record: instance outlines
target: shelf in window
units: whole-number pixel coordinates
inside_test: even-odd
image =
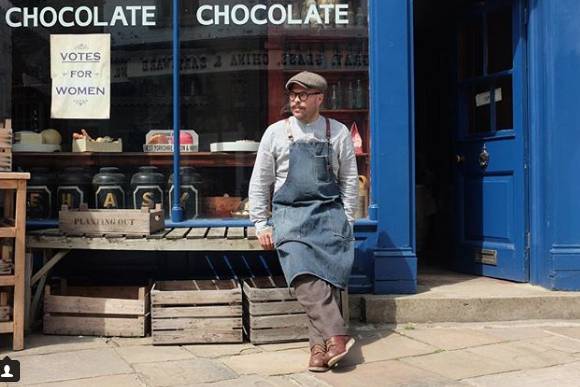
[[[13,153],[13,164],[22,168],[39,167],[52,167],[57,168],[69,166],[141,166],[145,165],[166,166],[173,166],[173,153],[153,153],[133,152],[111,153],[99,153],[85,152],[81,153],[65,152],[56,152],[52,153]],[[250,167],[254,165],[256,153],[222,153],[199,152],[195,153],[181,153],[181,166],[209,167]]]

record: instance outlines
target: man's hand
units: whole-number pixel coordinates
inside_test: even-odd
[[[258,233],[257,236],[262,248],[265,250],[273,250],[274,248],[272,233],[272,229],[267,229]]]

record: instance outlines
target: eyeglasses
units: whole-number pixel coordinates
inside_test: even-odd
[[[288,96],[291,101],[296,99],[296,96],[302,102],[306,101],[309,97],[309,96],[313,95],[322,94],[321,92],[316,92],[310,93],[302,92],[298,93],[292,92],[287,93]]]

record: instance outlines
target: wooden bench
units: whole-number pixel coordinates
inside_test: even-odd
[[[42,267],[33,275],[27,279],[26,287],[29,295],[32,295],[32,286],[38,284],[33,297],[27,297],[27,327],[35,320],[37,308],[50,270],[64,257],[72,250],[108,250],[131,251],[262,251],[254,227],[202,227],[198,228],[167,228],[154,234],[139,236],[98,234],[64,234],[58,229],[37,230],[28,232],[26,238],[26,248],[31,249],[44,249],[44,262]]]

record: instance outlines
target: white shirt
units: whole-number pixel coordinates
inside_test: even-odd
[[[283,185],[287,177],[289,166],[289,151],[290,141],[288,137],[286,120],[281,120],[269,126],[266,130],[261,140],[249,186],[250,220],[254,223],[258,233],[266,229],[270,206],[272,187],[274,193]],[[353,226],[358,194],[358,175],[356,159],[353,143],[349,131],[346,126],[336,120],[330,119],[331,126],[332,166],[340,188],[340,193],[348,220]],[[306,124],[293,117],[289,117],[290,129],[295,141],[326,141],[326,120],[321,116],[312,123]]]

